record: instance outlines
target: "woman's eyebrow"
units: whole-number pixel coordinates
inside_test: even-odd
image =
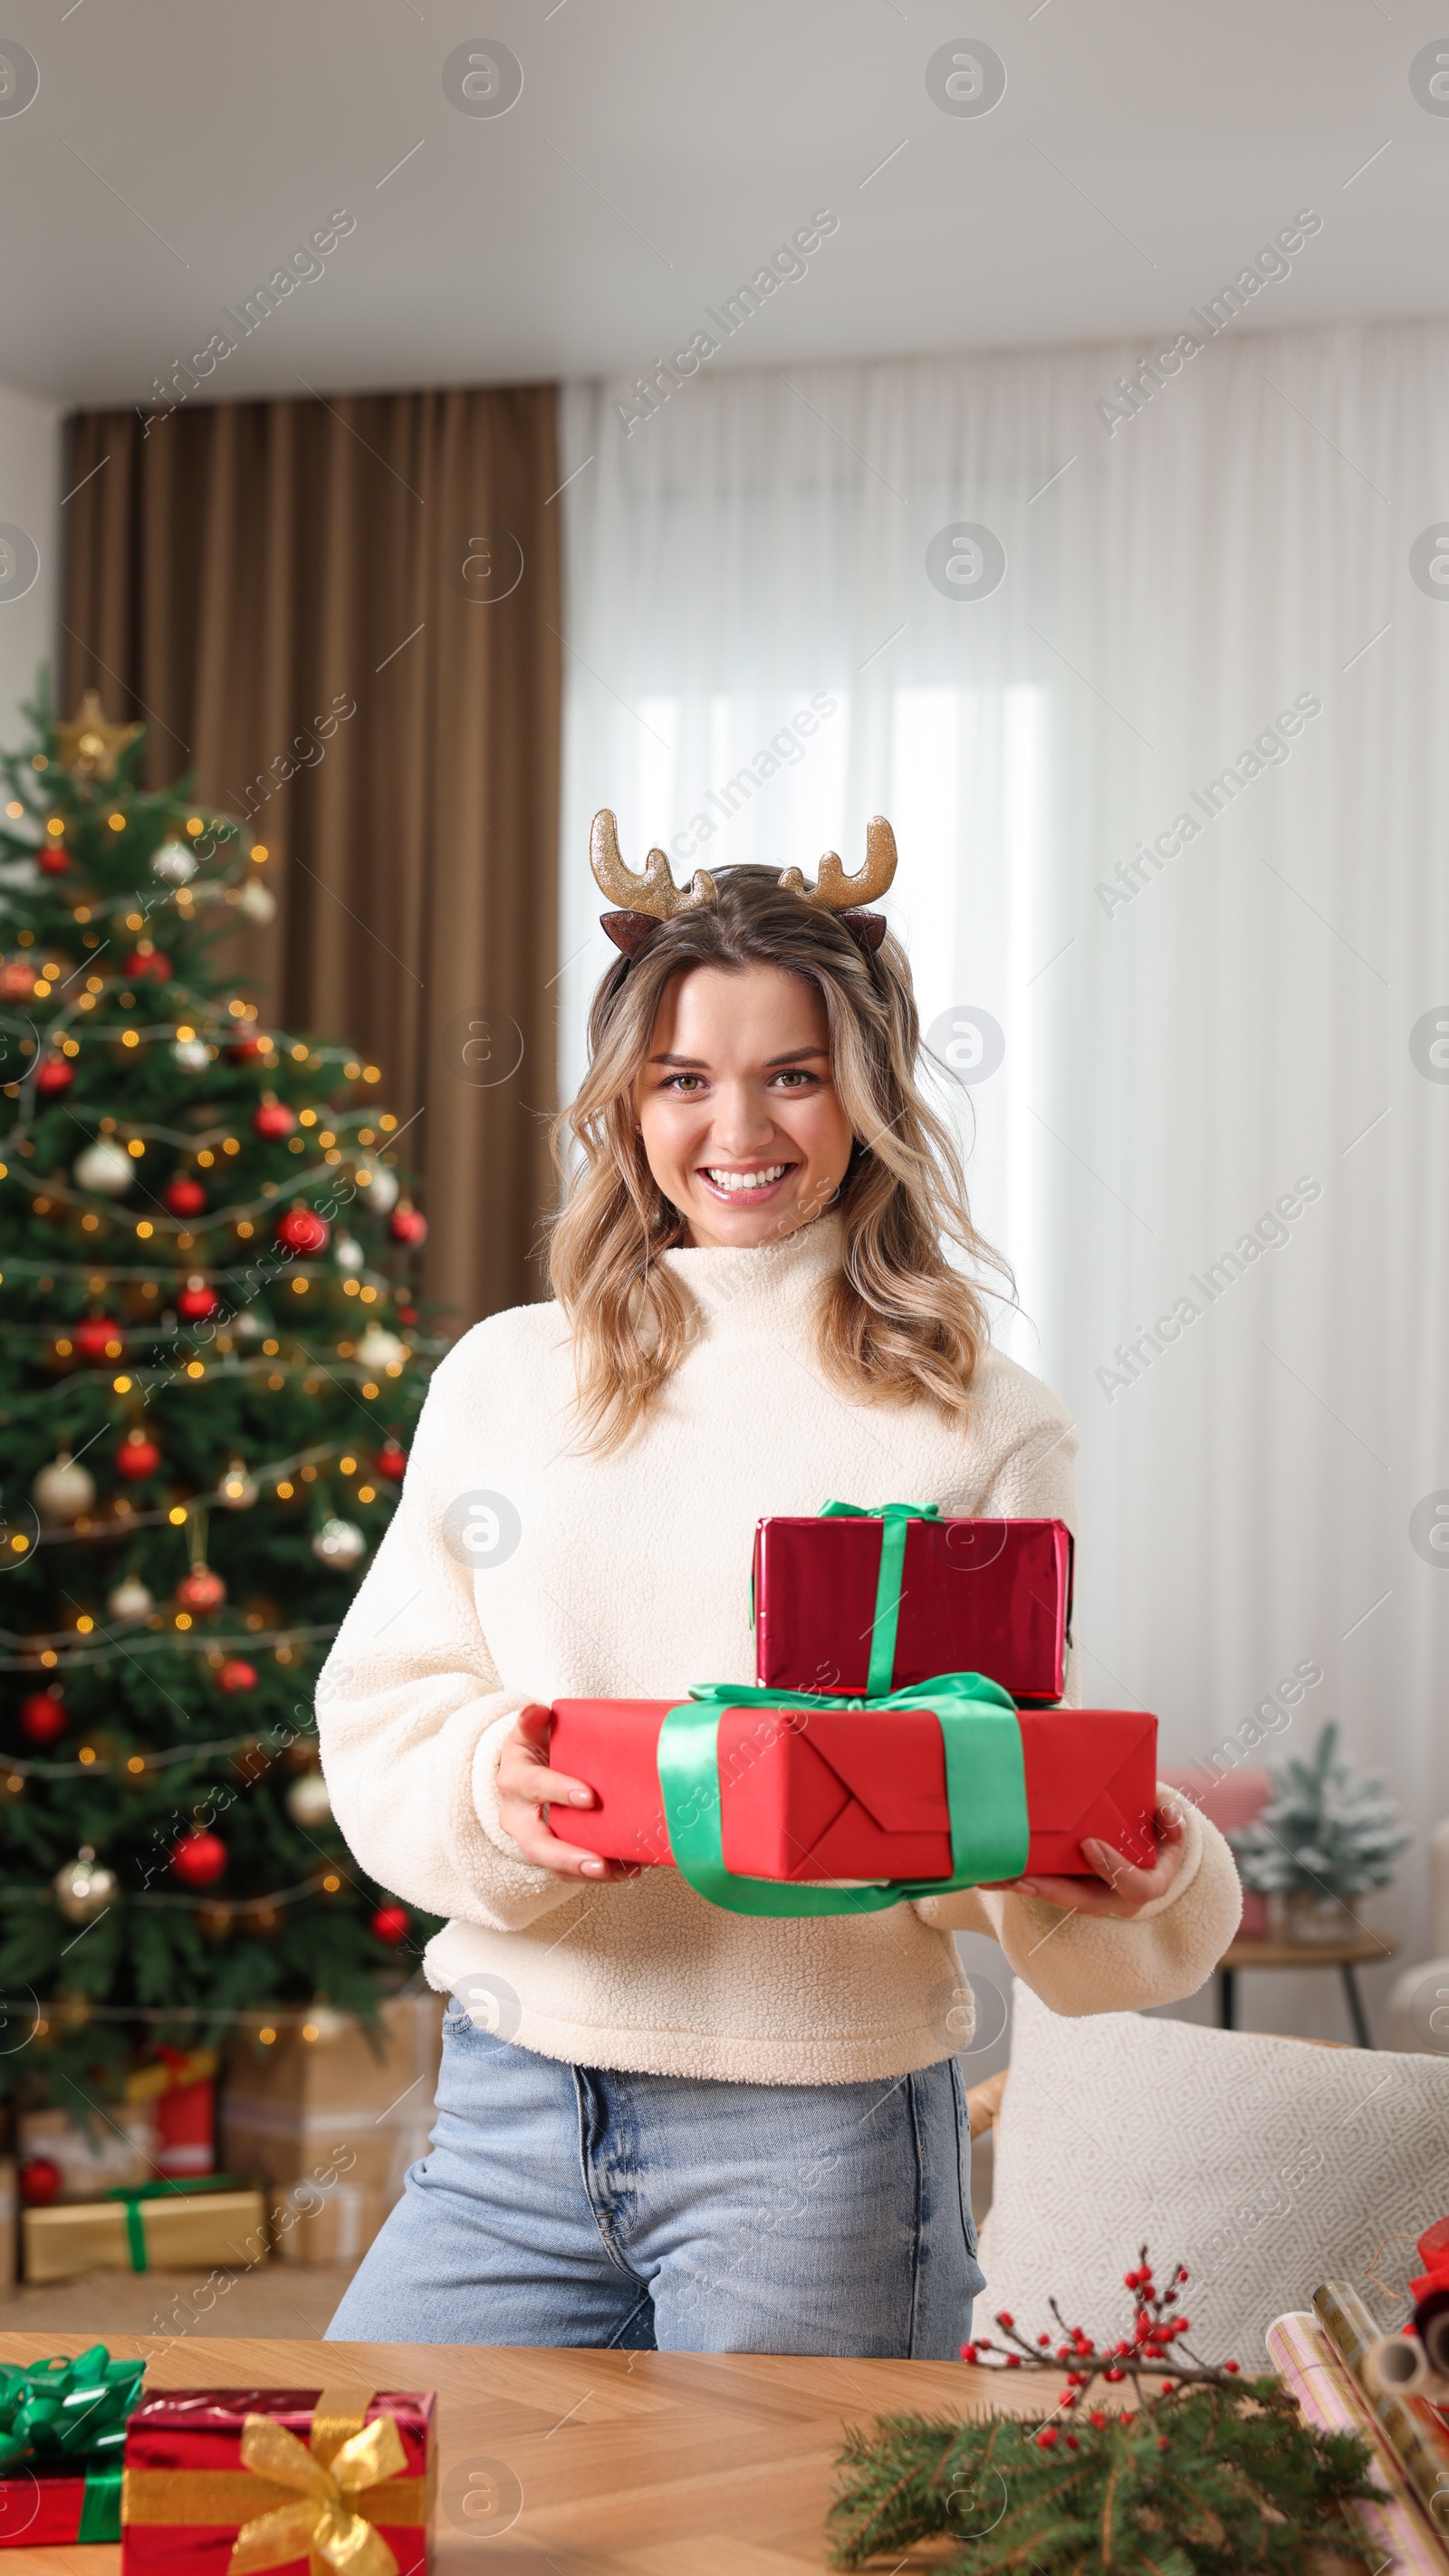
[[[763,1069],[770,1070],[808,1058],[826,1055],[828,1051],[824,1044],[805,1044],[769,1060]],[[679,1069],[709,1070],[706,1060],[693,1058],[673,1053],[661,1053],[650,1057],[647,1062]]]

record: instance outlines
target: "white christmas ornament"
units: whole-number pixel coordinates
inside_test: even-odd
[[[76,1858],[62,1865],[52,1880],[61,1910],[70,1922],[89,1924],[113,1902],[117,1891],[117,1881],[114,1872],[96,1862],[93,1846],[82,1845]]]
[[[254,924],[266,926],[275,919],[277,911],[276,899],[266,885],[253,877],[247,880],[238,897],[238,909],[244,917]]]
[[[269,1321],[256,1307],[248,1307],[240,1312],[235,1318],[232,1329],[236,1336],[250,1341],[265,1337],[272,1330]]]
[[[206,1043],[197,1039],[175,1041],[172,1051],[175,1061],[183,1068],[189,1071],[205,1070],[210,1060],[212,1052]]]
[[[135,1575],[126,1575],[113,1589],[108,1596],[107,1607],[112,1618],[122,1622],[135,1621],[147,1616],[154,1605],[154,1597],[146,1585]]]
[[[122,1195],[131,1187],[135,1176],[135,1162],[125,1149],[110,1139],[102,1137],[87,1145],[77,1157],[72,1169],[72,1177],[81,1189],[115,1197]]]
[[[315,1828],[330,1820],[332,1812],[327,1784],[320,1771],[307,1771],[291,1783],[285,1793],[285,1804],[289,1814],[295,1822],[305,1828]]]
[[[408,1356],[407,1344],[379,1324],[370,1324],[357,1346],[356,1356],[361,1365],[370,1370],[382,1370],[404,1363]]]
[[[343,1231],[335,1240],[334,1255],[338,1268],[351,1276],[362,1268],[365,1260],[364,1248],[352,1237]]]
[[[185,842],[169,837],[156,851],[151,862],[153,873],[164,882],[177,886],[186,884],[196,875],[198,863],[194,852]]]
[[[95,1500],[96,1490],[92,1477],[84,1466],[72,1460],[68,1451],[63,1451],[36,1474],[31,1487],[32,1497],[44,1520],[54,1524],[69,1524],[87,1512]]]
[[[369,1164],[358,1168],[356,1176],[358,1187],[371,1214],[385,1216],[392,1210],[398,1198],[399,1186],[395,1173],[386,1164]]]
[[[339,1518],[330,1518],[314,1536],[311,1543],[313,1552],[320,1562],[333,1570],[350,1571],[358,1562],[365,1551],[367,1542],[364,1533],[353,1524]]]

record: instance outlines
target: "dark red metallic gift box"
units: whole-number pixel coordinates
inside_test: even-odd
[[[718,1740],[723,1856],[727,1868],[740,1875],[784,1881],[951,1877],[952,1855],[941,1725],[929,1710],[847,1710],[825,1705],[807,1710],[746,1707],[721,1711]],[[1142,1866],[1153,1862],[1157,1720],[1143,1711],[1057,1709],[1018,1711],[1031,1835],[1026,1872],[1089,1875],[1080,1847],[1083,1836],[1097,1837]],[[553,1704],[550,1765],[591,1785],[600,1803],[589,1811],[553,1806],[548,1815],[554,1835],[581,1848],[646,1866],[669,1863],[671,1854],[655,1758],[659,1732],[672,1701],[562,1700]]]
[[[247,2416],[272,2417],[325,2461],[336,2453],[320,2436],[323,2425],[363,2427],[384,2416],[393,2418],[405,2457],[404,2470],[364,2490],[356,2500],[358,2513],[388,2544],[401,2576],[427,2576],[429,2529],[435,2479],[434,2392],[339,2390],[224,2389],[162,2391],[144,2400],[128,2420],[122,2499],[122,2576],[225,2576],[240,2526],[297,2501],[297,2493],[245,2468],[240,2455]],[[276,2562],[275,2576],[310,2576],[306,2549]]]
[[[1064,1523],[1049,1519],[979,1519],[945,1515],[908,1521],[891,1688],[914,1688],[938,1673],[975,1670],[998,1682],[1020,1703],[1051,1703],[1062,1698],[1071,1608],[1073,1541]],[[881,1519],[863,1516],[768,1516],[757,1524],[753,1579],[757,1682],[769,1687],[858,1695],[866,1693],[883,1539]]]

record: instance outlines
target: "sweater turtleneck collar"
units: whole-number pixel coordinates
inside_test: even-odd
[[[844,1250],[844,1225],[838,1213],[827,1212],[776,1241],[755,1247],[678,1247],[660,1256],[695,1300],[713,1335],[769,1327],[797,1329],[806,1321],[821,1283],[841,1268]]]

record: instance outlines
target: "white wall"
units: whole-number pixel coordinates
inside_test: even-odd
[[[13,746],[21,737],[20,703],[31,695],[38,664],[47,659],[56,670],[61,612],[61,408],[0,385],[0,531],[20,530],[32,542],[40,561],[34,584],[19,595],[26,571],[15,568],[25,550],[0,540],[0,745]]]

